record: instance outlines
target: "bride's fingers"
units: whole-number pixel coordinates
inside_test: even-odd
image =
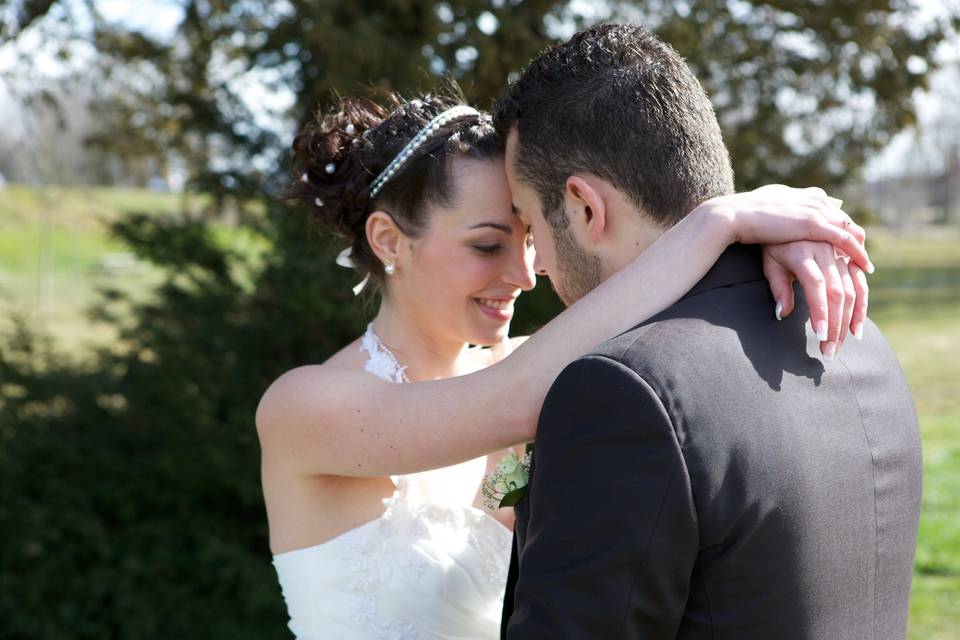
[[[851,323],[856,302],[857,294],[849,268],[849,260],[844,257],[836,257],[836,266],[841,278],[844,289],[844,302],[841,316],[840,333],[837,346],[837,352],[841,349],[848,334]]]
[[[842,228],[850,232],[862,245],[865,241],[866,234],[864,229],[859,225],[838,205],[833,204],[819,208],[819,213],[831,223]]]
[[[847,255],[857,264],[868,273],[872,273],[874,269],[864,246],[855,236],[844,227],[835,225],[819,217],[810,217],[808,221],[808,235],[807,240],[829,242],[838,250]]]
[[[826,280],[822,268],[812,256],[804,259],[795,270],[795,277],[799,282],[807,302],[811,325],[821,343],[821,348],[828,337],[828,324],[829,306],[827,298]]]
[[[787,269],[774,259],[765,251],[763,257],[763,269],[775,302],[774,314],[778,321],[786,317],[794,310],[793,276]]]
[[[861,245],[865,244],[866,233],[864,228],[856,223],[852,219],[848,219],[848,223],[846,224],[841,223],[847,230],[857,238]]]
[[[852,315],[850,327],[851,332],[857,340],[861,340],[863,336],[863,329],[867,315],[869,288],[866,279],[865,273],[856,265],[851,263],[848,268],[856,295],[856,300]]]
[[[829,247],[825,247],[815,253],[815,259],[822,271],[825,281],[825,288],[828,307],[827,320],[827,336],[826,341],[821,343],[821,351],[828,360],[835,357],[841,334],[841,326],[846,293],[841,275],[837,265],[837,259]]]

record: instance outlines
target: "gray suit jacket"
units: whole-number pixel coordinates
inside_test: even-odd
[[[862,343],[849,338],[836,361],[823,364],[816,339],[805,327],[807,312],[801,301],[793,315],[778,323],[757,248],[734,246],[724,254],[710,273],[683,300],[648,322],[609,341],[571,365],[556,379],[541,412],[531,484],[517,509],[516,554],[505,605],[505,634],[510,640],[583,638],[610,639],[904,639],[920,505],[922,457],[914,404],[897,361],[875,325],[868,322]]]

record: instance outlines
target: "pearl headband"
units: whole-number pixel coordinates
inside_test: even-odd
[[[454,120],[467,117],[481,117],[480,111],[463,105],[450,108],[432,119],[425,126],[398,154],[388,165],[372,182],[370,186],[370,196],[372,201],[383,187],[412,156],[422,144],[426,142],[438,129]]]

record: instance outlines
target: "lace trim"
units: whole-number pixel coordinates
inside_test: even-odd
[[[373,330],[372,324],[368,324],[366,331],[362,337],[360,351],[366,351],[370,354],[364,365],[364,370],[390,382],[399,383],[404,383],[406,379],[406,366],[398,363],[393,355],[385,349]]]

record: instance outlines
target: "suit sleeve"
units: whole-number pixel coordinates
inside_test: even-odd
[[[690,578],[698,553],[698,529],[689,480],[671,420],[655,392],[638,374],[615,360],[592,355],[574,362],[558,378],[545,400],[537,433],[534,468],[527,494],[529,516],[519,557],[519,577],[515,589],[514,610],[507,627],[508,640],[587,638],[622,639],[675,638],[688,597]]]

